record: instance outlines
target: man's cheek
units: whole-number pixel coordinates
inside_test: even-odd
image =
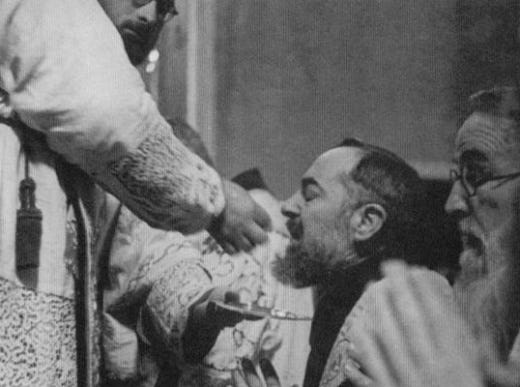
[[[479,196],[474,203],[471,216],[476,222],[481,231],[485,235],[489,235],[492,231],[501,227],[506,219],[510,216],[510,209],[506,209],[502,208],[497,200],[488,196]]]
[[[493,256],[505,258],[508,261],[519,258],[520,246],[520,233],[518,227],[519,223],[518,216],[511,216],[507,219],[506,219],[491,232],[489,236],[489,254],[491,259]]]
[[[485,195],[479,195],[477,198],[477,203],[480,208],[487,209],[498,210],[499,206],[499,205],[498,201],[491,196]]]
[[[320,231],[320,229],[322,229],[324,225],[320,218],[317,216],[310,216],[305,219],[302,219],[302,226],[304,235],[318,235]]]

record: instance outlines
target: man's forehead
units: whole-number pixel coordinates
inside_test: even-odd
[[[520,148],[520,142],[516,127],[516,123],[511,119],[490,114],[476,112],[472,114],[464,123],[458,132],[455,143],[456,149],[456,159],[460,158],[464,153],[471,152],[477,152],[491,159],[501,155],[507,155]]]
[[[327,151],[318,157],[305,174],[304,177],[312,177],[316,179],[332,180],[335,179],[342,174],[349,173],[359,161],[362,152],[359,148],[349,147],[339,147]]]

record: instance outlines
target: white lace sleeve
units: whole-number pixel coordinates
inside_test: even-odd
[[[10,104],[27,125],[45,133],[50,148],[87,172],[137,214],[154,227],[192,231],[205,227],[212,216],[221,212],[224,206],[224,198],[218,174],[184,146],[172,133],[169,126],[161,116],[138,74],[128,61],[120,36],[95,0],[1,0],[0,5],[0,87],[8,92]]]

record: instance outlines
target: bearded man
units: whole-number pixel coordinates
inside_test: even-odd
[[[417,249],[423,236],[422,218],[422,183],[416,172],[401,159],[389,151],[354,140],[345,140],[341,145],[322,154],[302,177],[300,189],[282,206],[282,212],[289,218],[288,226],[292,239],[285,258],[278,260],[272,269],[281,281],[300,287],[317,285],[318,299],[310,336],[311,351],[307,364],[304,387],[313,387],[319,385],[330,351],[347,316],[356,312],[354,306],[362,295],[367,284],[378,279],[380,263],[390,258],[402,258],[409,262],[415,262],[420,255]],[[429,281],[429,272],[425,281]]]
[[[457,133],[455,158],[458,168],[452,171],[453,186],[446,204],[446,211],[457,218],[462,239],[463,251],[460,257],[461,272],[454,288],[456,296],[479,342],[486,338],[492,343],[499,358],[504,361],[508,358],[519,327],[517,300],[518,292],[518,254],[519,240],[517,236],[519,223],[520,204],[520,134],[517,121],[519,110],[517,91],[511,88],[504,88],[477,93],[471,99],[473,111]]]
[[[151,50],[155,47],[161,31],[165,23],[177,14],[174,0],[143,0],[135,1],[125,0],[121,1],[113,0],[98,0],[98,1],[119,32],[123,40],[124,46],[130,60],[133,65],[139,65],[145,60]]]
[[[386,269],[387,277],[402,284],[387,291],[374,306],[371,319],[387,318],[387,323],[393,326],[393,335],[386,335],[376,326],[368,326],[350,348],[350,356],[361,366],[347,370],[348,377],[357,386],[414,386],[421,385],[444,386],[516,386],[520,384],[520,369],[518,361],[518,334],[520,323],[519,303],[520,271],[518,227],[520,208],[520,135],[518,90],[511,88],[499,88],[476,93],[470,100],[473,112],[462,125],[456,137],[454,161],[457,167],[451,172],[453,185],[445,207],[448,214],[456,217],[461,235],[463,250],[460,257],[461,272],[455,282],[451,300],[440,296],[438,289],[409,280],[409,268],[399,265]],[[456,309],[450,304],[456,300]],[[384,356],[391,350],[393,356]]]

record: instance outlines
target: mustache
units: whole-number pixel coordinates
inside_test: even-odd
[[[303,235],[303,225],[301,221],[296,219],[288,219],[286,223],[287,228],[290,234],[293,239],[300,239]]]
[[[122,22],[120,26],[120,30],[129,30],[133,32],[140,38],[146,41],[147,36],[153,32],[158,26],[158,22],[149,23],[149,22],[133,20],[127,20]]]
[[[459,274],[459,280],[466,282],[467,281],[472,281],[487,274],[488,270],[485,253],[485,249],[483,241],[474,235],[472,234],[466,233],[461,235],[462,241],[465,248],[461,253],[459,257],[459,265],[461,270]]]

